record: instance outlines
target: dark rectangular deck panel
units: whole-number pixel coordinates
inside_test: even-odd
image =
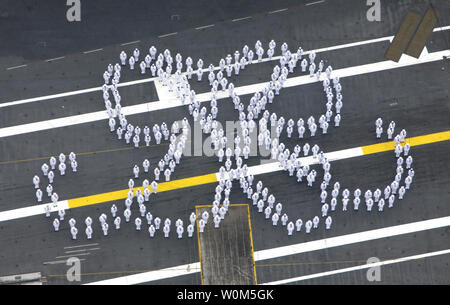
[[[393,61],[398,62],[402,54],[408,46],[408,43],[413,35],[416,29],[420,19],[420,16],[409,11],[404,20],[386,52],[385,58]]]
[[[421,22],[418,27],[416,32],[410,42],[406,50],[406,54],[407,54],[418,59],[420,55],[425,46],[427,41],[435,26],[437,22],[437,14],[434,9],[429,8],[425,14]]]
[[[230,205],[228,212],[225,217],[220,223],[219,228],[214,228],[214,224],[212,218],[210,211],[210,207],[202,206],[197,208],[198,217],[206,210],[210,213],[209,219],[203,233],[198,233],[199,239],[199,254],[201,261],[202,283],[208,285],[251,285],[256,284],[255,270],[253,256],[253,249],[251,232],[249,220],[248,205]]]

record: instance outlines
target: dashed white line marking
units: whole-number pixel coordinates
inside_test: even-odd
[[[76,256],[86,256],[91,254],[88,252],[84,253],[79,253],[67,255],[59,256],[55,257],[55,259],[66,258]]]
[[[390,106],[395,106],[399,104],[396,102],[392,102],[394,103],[390,103]]]
[[[82,52],[85,54],[96,52],[101,51],[104,49],[102,48],[98,48],[100,49],[96,49]]]
[[[91,251],[100,250],[100,248],[92,248],[88,249],[83,249],[77,250],[65,251],[66,254],[74,253],[79,252]]]
[[[268,14],[271,14],[281,12],[288,10],[288,8],[282,8],[284,9],[280,9],[268,12]]]
[[[44,265],[62,264],[63,262],[64,264],[68,261],[66,260],[59,260],[55,261],[43,262]],[[80,261],[85,261],[85,259],[80,259]]]
[[[62,57],[50,58],[52,59],[47,59],[44,61],[49,62],[59,60],[65,58],[65,56],[61,56]]]
[[[166,34],[158,36],[158,38],[162,38],[178,34],[178,32],[174,32],[172,33]]]
[[[7,68],[7,70],[10,70],[20,68],[28,66],[26,65],[28,64],[24,64],[22,65],[10,67]]]
[[[288,283],[302,281],[315,278],[328,276],[338,274],[354,271],[371,268],[378,267],[385,265],[399,263],[414,260],[422,259],[435,256],[448,254],[450,253],[450,249],[443,250],[427,253],[389,260],[387,260],[375,263],[371,263],[352,267],[335,270],[313,274],[297,277],[281,280],[264,283],[261,285],[275,285],[286,284]]]
[[[25,99],[8,102],[0,103],[0,108],[8,107],[26,103],[35,102],[52,99],[69,96],[80,94],[88,93],[97,91],[101,91],[101,87],[91,88],[78,90],[56,94]],[[322,48],[313,50],[309,50],[304,52],[305,55],[309,54],[313,51],[316,53],[324,52],[341,49],[379,42],[392,40],[394,36],[387,36],[384,37],[345,44]],[[143,79],[129,82],[119,83],[118,87],[130,86],[132,85],[141,84],[154,81],[156,78],[152,77],[152,78]],[[436,32],[450,30],[450,25],[445,27],[436,28],[432,31]],[[273,56],[272,61],[276,61],[280,59],[280,56]],[[262,62],[267,62],[271,61],[269,58],[263,58]],[[208,69],[204,67],[203,72],[208,71]],[[215,67],[215,71],[219,69],[219,67]],[[449,50],[445,50],[442,52],[446,52]],[[252,18],[251,17],[244,17],[246,18]]]
[[[214,24],[211,24],[209,25],[197,27],[194,29],[199,30],[204,29],[215,26]]]
[[[123,43],[120,45],[123,46],[133,44],[141,42],[139,41],[141,40],[137,40],[135,41],[134,41]]]
[[[250,19],[253,17],[251,16],[247,16],[245,17],[234,19],[233,18],[232,22],[242,21],[243,20]]]
[[[304,5],[307,6],[313,5],[325,2],[325,0],[321,0],[319,1],[307,3]]]
[[[96,246],[100,244],[96,243],[93,243],[91,244],[80,245],[74,246],[69,246],[63,248],[65,249],[69,249],[83,247]]]
[[[280,247],[254,252],[255,261],[277,258],[282,256],[291,255],[346,245],[365,241],[365,242],[378,239],[405,234],[445,227],[450,225],[450,216],[394,226],[351,234],[296,244],[284,247]],[[200,263],[196,262],[191,264],[171,267],[164,269],[115,278],[97,282],[88,283],[88,285],[129,285],[142,283],[200,272]],[[432,252],[428,254],[423,254],[420,256],[426,256],[439,255],[438,252]],[[380,262],[385,264],[390,261]],[[449,250],[445,250],[440,254],[447,254],[443,252]]]

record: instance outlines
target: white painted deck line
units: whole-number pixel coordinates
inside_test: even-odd
[[[43,214],[45,213],[44,207],[48,204],[52,207],[51,211],[53,212],[62,209],[69,209],[67,200],[58,202],[58,207],[54,208],[52,203],[39,204],[17,209],[0,212],[0,222],[12,220],[32,216]],[[334,161],[349,158],[356,157],[364,155],[360,146],[355,148],[348,149],[326,153],[324,154],[330,161]],[[248,174],[258,175],[282,170],[277,161],[275,161],[270,163],[248,167]],[[317,164],[317,159],[310,156],[298,159],[305,165]],[[220,177],[219,173],[215,173],[218,181]]]
[[[308,275],[270,282],[264,283],[261,285],[278,285],[307,280],[310,279],[328,276],[349,272],[371,268],[378,267],[391,264],[400,263],[408,261],[422,259],[440,255],[445,255],[450,253],[450,249],[443,250],[405,257],[394,259],[387,260],[375,263],[366,264],[347,268],[340,269]]]
[[[16,219],[43,214],[45,214],[45,206],[49,204],[51,208],[51,212],[55,212],[64,209],[64,210],[69,209],[68,200],[58,201],[55,208],[52,203],[39,204],[27,207],[6,211],[0,213],[0,222]]]
[[[357,147],[326,153],[325,152],[325,156],[329,161],[333,161],[357,157],[365,155],[364,154],[361,147]],[[281,166],[278,161],[273,160],[272,162],[268,161],[267,163],[262,164],[248,167],[248,174],[255,175],[259,175],[279,171],[284,170]],[[311,155],[306,157],[300,157],[296,160],[300,160],[302,165],[312,165],[318,163],[318,159]],[[220,180],[220,174],[218,171],[216,174],[217,180]],[[228,174],[226,172],[224,177],[228,178]]]
[[[0,138],[12,136],[27,133],[74,125],[108,119],[106,111],[96,112],[43,121],[15,126],[0,128]],[[397,63],[392,61],[385,61],[363,65],[333,70],[333,76],[338,76],[341,78],[399,68],[441,60],[445,56],[450,57],[450,50],[429,53],[418,59],[412,59],[404,58]],[[184,105],[172,95],[167,95],[167,100],[146,103],[130,106],[122,107],[123,114],[129,115],[166,109]],[[293,87],[317,82],[316,78],[305,75],[286,79],[284,87]],[[250,94],[262,89],[267,82],[259,83],[235,88],[236,93],[240,95]],[[210,92],[198,94],[196,97],[199,102],[210,101]],[[217,95],[217,99],[228,98],[228,91],[220,91]],[[326,74],[323,73],[320,79],[324,78]]]
[[[321,250],[333,247],[343,246],[356,243],[363,242],[405,234],[445,227],[450,225],[450,216],[438,218],[389,227],[329,238],[303,243],[296,244],[284,247],[280,247],[254,252],[255,261],[258,261],[313,251]],[[156,271],[147,272],[133,275],[115,278],[103,281],[88,283],[92,285],[127,285],[143,283],[168,278],[200,272],[200,263],[196,262],[188,265],[177,266]],[[424,257],[428,254],[422,254],[420,257],[416,256],[400,259],[396,259],[395,262],[400,262],[406,259],[411,259]],[[448,250],[432,252],[427,256],[446,254]],[[183,270],[190,266],[194,266],[196,270],[192,267],[189,272]],[[380,262],[386,264],[390,261]],[[357,266],[362,269],[364,267]]]
[[[445,227],[450,225],[450,216],[438,218],[389,227],[350,234],[303,243],[269,249],[255,252],[254,257],[255,261],[266,260],[291,255],[298,254],[346,245],[373,240],[411,233]]]
[[[305,6],[308,6],[318,4],[323,3],[326,1],[324,0],[319,0],[321,1],[309,2],[311,3],[306,3]]]
[[[200,272],[200,262],[189,264],[172,267],[164,269],[146,272],[125,276],[117,278],[94,282],[89,283],[85,285],[131,285],[153,281],[175,277],[180,276],[187,275]]]
[[[52,99],[81,94],[93,92],[101,90],[101,87],[94,87],[96,88],[91,88],[73,91],[50,95],[31,98],[18,100],[7,102],[0,103],[0,108],[18,105],[26,103],[35,102]],[[314,51],[314,52],[318,53],[341,49],[363,45],[368,44],[391,40],[395,36],[386,36],[383,37],[350,43],[327,47],[313,50],[305,51],[304,54],[308,54]],[[118,87],[128,86],[150,82],[154,81],[156,79],[153,77],[149,78],[133,81],[123,83],[119,83]],[[436,28],[432,32],[438,32],[443,31],[450,30],[450,25],[442,27]],[[260,62],[266,62],[270,61],[279,60],[281,56],[275,56],[271,59],[265,58]],[[251,16],[242,18],[235,20],[241,20],[251,18]],[[135,43],[140,41],[133,41],[135,42],[125,43],[128,44]],[[208,68],[203,69],[204,72],[208,71]],[[219,69],[219,67],[215,67],[215,71]],[[258,61],[254,61],[254,63],[258,63]]]

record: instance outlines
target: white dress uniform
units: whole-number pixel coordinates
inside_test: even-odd
[[[144,172],[147,173],[150,165],[150,163],[148,159],[146,159],[143,161],[143,165],[142,163],[144,170]]]
[[[53,224],[55,232],[59,231],[60,222],[56,217],[53,222]]]
[[[147,220],[147,224],[150,225],[153,219],[153,214],[152,216],[151,212],[147,212],[145,216]]]
[[[65,163],[60,163],[58,167],[59,171],[60,171],[60,175],[64,176],[65,174],[66,167]]]
[[[171,170],[169,169],[167,169],[164,171],[165,179],[166,182],[170,181]]]
[[[88,240],[92,239],[92,235],[93,231],[91,226],[87,226],[85,230],[86,235]]]
[[[398,195],[400,200],[402,200],[406,191],[405,187],[403,186],[401,186],[398,191]]]
[[[353,202],[354,206],[354,210],[358,210],[359,209],[360,199],[361,198],[357,197],[355,198],[354,198]]]
[[[130,55],[129,62],[130,70],[134,70],[135,61],[134,57],[131,57]]]
[[[54,173],[51,169],[48,173],[47,177],[48,177],[50,185],[51,184],[53,184],[54,178]]]
[[[117,230],[120,229],[121,219],[120,217],[116,217],[114,220],[114,223]]]
[[[207,224],[209,216],[208,212],[206,211],[205,210],[202,214],[202,218],[205,223],[206,224]]]
[[[201,218],[198,222],[199,228],[199,232],[202,233],[204,232],[204,229],[206,224],[204,220],[202,219]]]
[[[121,65],[126,65],[126,61],[127,57],[126,53],[123,51],[122,50],[119,56],[121,63]]]
[[[311,231],[311,227],[312,229],[313,224],[311,220],[308,220],[305,224],[305,230],[308,235]]]
[[[102,224],[102,229],[105,237],[106,236],[108,235],[108,233],[109,226],[106,222]]]
[[[41,169],[44,175],[47,176],[49,170],[49,166],[45,163],[41,166]]]
[[[288,223],[287,226],[288,235],[291,236],[293,232],[295,227],[293,222],[292,221]]]
[[[64,220],[65,212],[65,211],[66,210],[62,209],[58,211],[58,216],[59,214],[60,221]]]
[[[326,229],[329,230],[330,228],[332,223],[332,219],[331,216],[329,216],[325,219]]]
[[[196,220],[196,216],[195,212],[192,212],[189,219],[190,219],[190,223],[193,225],[195,225]]]
[[[143,201],[143,197],[142,195],[137,198],[141,198],[140,202],[141,201],[142,201],[139,205],[139,209],[141,217],[144,217],[146,212],[146,206],[142,203]]]
[[[192,224],[189,224],[187,227],[188,237],[193,237],[194,227]]]
[[[106,224],[107,218],[108,217],[104,214],[101,214],[99,217],[99,221],[101,224],[102,226],[105,222]]]
[[[142,222],[140,218],[138,216],[135,220],[136,230],[140,231],[141,230],[141,226]]]
[[[70,227],[74,227],[76,224],[76,220],[73,218],[72,217],[69,221],[69,223]]]
[[[318,216],[315,216],[313,219],[313,228],[316,229],[318,228],[318,223],[319,225],[320,220]]]
[[[295,223],[296,231],[299,232],[301,231],[301,226],[302,228],[303,223],[301,219],[297,219]]]
[[[33,183],[35,187],[35,189],[38,189],[39,187],[40,179],[36,174],[33,178]]]
[[[170,237],[169,236],[170,230],[170,226],[166,225],[164,225],[163,230],[165,239],[166,238]]]
[[[57,162],[56,158],[52,156],[53,157],[50,157],[49,163],[52,170],[55,170],[55,167]]]
[[[157,191],[158,183],[156,181],[152,181],[151,185],[152,189],[152,190],[156,195]]]
[[[158,230],[160,228],[161,220],[159,217],[157,217],[154,219],[155,229]]]
[[[166,218],[164,222],[164,225],[166,225],[170,227],[171,223],[171,220],[168,218]]]
[[[134,177],[136,180],[139,176],[139,168],[136,164],[133,168]]]
[[[272,222],[273,226],[277,226],[278,221],[279,219],[279,215],[276,213],[275,212],[272,216]]]
[[[70,230],[72,237],[73,240],[76,240],[77,238],[78,229],[74,226],[70,228]]]
[[[221,222],[221,217],[219,215],[215,215],[213,220],[214,222],[214,226],[215,228],[219,228],[220,220]]]
[[[178,235],[179,240],[180,239],[182,238],[182,234],[184,233],[184,229],[183,226],[177,226],[176,231]]]
[[[380,198],[382,199],[379,199],[378,204],[378,211],[381,212],[382,212],[384,208],[385,202],[384,198]]]
[[[131,211],[131,210],[127,208],[126,210],[125,208],[124,215],[126,222],[129,222],[130,221]]]
[[[155,227],[152,225],[150,225],[148,231],[151,238],[153,238],[156,231]]]
[[[281,214],[282,209],[282,205],[281,203],[277,203],[277,205],[275,207],[276,212],[278,215],[279,217]]]
[[[36,192],[36,197],[38,202],[42,202],[42,200],[43,192],[39,189],[37,189]]]
[[[115,218],[116,216],[117,211],[117,207],[114,203],[111,207],[111,209],[110,209],[112,217]]]
[[[324,204],[323,204],[321,209],[322,213],[322,217],[326,217],[329,209],[329,205],[326,203]]]
[[[73,172],[77,172],[77,167],[78,165],[76,160],[72,160],[74,161],[71,161],[71,165],[72,169]]]

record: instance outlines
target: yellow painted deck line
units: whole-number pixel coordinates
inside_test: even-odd
[[[416,146],[438,142],[450,140],[450,131],[444,131],[446,132],[441,132],[420,136],[408,138],[404,141],[412,146]],[[385,142],[371,145],[363,146],[361,148],[364,154],[364,155],[371,154],[388,151],[396,149],[395,148],[394,140],[389,142]]]
[[[256,286],[257,284],[256,267],[254,256],[254,250],[252,234],[251,222],[250,218],[250,214],[249,205],[247,204],[248,221],[249,229],[250,240],[252,257],[253,269],[255,284]]]
[[[207,184],[217,182],[217,178],[216,173],[209,174],[159,183],[158,188],[158,193],[173,190]],[[69,208],[73,208],[96,204],[111,201],[124,199],[127,197],[128,189],[99,194],[86,196],[68,200],[68,204]],[[411,146],[416,146],[438,142],[450,140],[450,131],[446,131],[420,136],[408,138],[404,141],[410,143]],[[388,142],[385,142],[361,147],[364,155],[373,154],[393,150],[395,149],[393,140]],[[135,187],[134,191],[139,188],[143,192],[143,187]]]
[[[158,193],[167,191],[189,187],[211,183],[217,182],[217,178],[215,173],[210,174],[192,177],[165,182],[159,183],[157,190]],[[127,198],[128,189],[123,190],[115,191],[99,194],[86,196],[68,200],[69,208],[73,208],[96,204],[111,201],[123,199]],[[142,187],[133,188],[134,192],[138,189],[144,191]]]

